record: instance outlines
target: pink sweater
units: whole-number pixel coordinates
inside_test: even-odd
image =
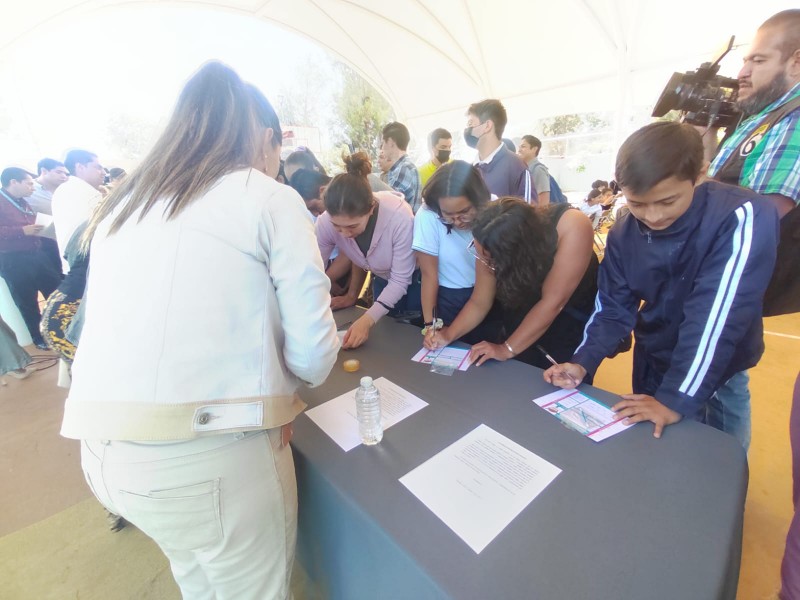
[[[415,267],[415,261],[412,249],[413,229],[413,212],[403,197],[395,192],[384,191],[373,194],[380,206],[372,240],[366,256],[361,252],[355,239],[344,237],[335,230],[326,211],[316,221],[316,231],[319,248],[324,262],[328,260],[334,248],[338,247],[355,265],[387,280],[388,284],[367,313],[375,322],[389,311],[382,303],[391,308],[405,295]]]

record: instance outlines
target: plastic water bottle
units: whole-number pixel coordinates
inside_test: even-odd
[[[360,382],[360,386],[356,392],[356,401],[357,417],[359,425],[359,431],[363,444],[368,445],[373,445],[378,443],[382,440],[383,434],[383,429],[381,419],[380,392],[374,384],[371,377],[366,376],[361,378]]]

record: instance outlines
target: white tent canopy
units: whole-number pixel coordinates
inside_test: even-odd
[[[467,104],[488,97],[502,98],[511,114],[524,114],[527,120],[558,114],[594,111],[627,111],[629,107],[652,104],[672,71],[692,69],[708,58],[732,34],[737,34],[737,44],[748,42],[758,24],[775,12],[792,6],[787,2],[770,0],[754,3],[739,0],[703,2],[677,0],[667,3],[644,0],[564,0],[555,3],[538,0],[394,0],[233,0],[169,2],[134,0],[31,0],[4,7],[5,26],[0,33],[0,55],[41,24],[89,12],[113,9],[117,5],[148,7],[169,4],[184,7],[215,7],[266,21],[307,37],[355,68],[390,101],[398,117],[420,132],[463,115]]]
[[[187,24],[198,11],[219,10],[269,23],[305,37],[355,69],[389,100],[398,119],[406,123],[412,132],[412,158],[421,161],[427,156],[425,135],[439,126],[458,133],[464,126],[467,105],[489,97],[502,99],[510,115],[506,138],[536,132],[539,119],[562,114],[598,112],[611,124],[590,152],[566,150],[567,158],[547,159],[554,175],[571,189],[582,189],[586,180],[610,176],[615,147],[634,129],[642,124],[673,71],[689,71],[710,58],[735,34],[739,52],[747,46],[759,24],[776,12],[792,7],[787,1],[767,0],[754,4],[742,0],[695,2],[676,0],[666,4],[652,0],[562,0],[556,3],[539,0],[104,0],[33,0],[4,7],[5,26],[0,32],[0,60],[17,65],[17,71],[28,67],[21,40],[36,38],[36,34],[102,16],[122,15],[118,27],[125,28],[125,15],[137,10],[155,23],[164,13],[163,8],[185,12]],[[164,45],[157,49],[166,56],[182,44],[180,37],[151,39],[142,31],[144,43]],[[725,60],[721,74],[736,76],[742,52]],[[456,157],[472,157],[457,135]],[[24,107],[20,124],[35,119]],[[65,49],[64,68],[70,68],[70,53]],[[18,149],[22,145],[11,141],[6,147]]]

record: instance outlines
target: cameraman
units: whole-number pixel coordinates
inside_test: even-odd
[[[738,105],[745,119],[722,146],[711,164],[708,175],[723,182],[746,187],[769,198],[777,206],[782,222],[781,232],[787,247],[779,250],[775,273],[797,260],[791,253],[785,255],[789,260],[782,261],[782,250],[789,250],[790,236],[786,233],[796,227],[800,200],[800,9],[781,11],[765,21],[758,30],[738,76],[739,84]],[[782,568],[782,600],[800,599],[800,517],[798,513],[800,492],[800,419],[793,419],[790,428],[793,451],[794,494],[795,516],[791,526]],[[749,441],[750,429],[750,401],[747,371],[735,375],[717,392],[723,418],[738,421],[737,428]],[[797,288],[785,287],[787,293],[797,294]]]

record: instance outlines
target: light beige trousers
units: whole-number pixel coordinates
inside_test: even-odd
[[[296,479],[290,446],[282,446],[280,428],[267,431],[210,436],[188,441],[169,443],[145,443],[106,441],[83,441],[81,456],[85,477],[96,497],[108,510],[125,518],[154,540],[169,559],[174,577],[185,600],[282,600],[290,598],[290,581],[296,541],[297,511]]]

